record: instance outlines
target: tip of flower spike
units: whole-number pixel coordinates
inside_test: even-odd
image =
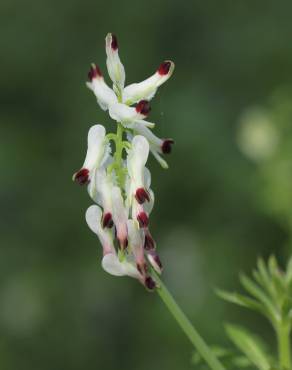
[[[118,48],[118,44],[117,37],[113,34],[111,34],[111,47],[115,52]]]
[[[161,63],[157,71],[161,76],[167,75],[168,74],[170,70],[173,65],[174,64],[170,61],[163,61],[165,62]]]
[[[113,225],[112,214],[109,212],[108,212],[103,215],[102,224],[103,228],[108,227],[106,228],[111,228]]]
[[[136,191],[135,197],[137,201],[140,204],[142,204],[146,201],[150,202],[150,197],[148,192],[143,188],[138,188]]]
[[[162,144],[161,149],[163,153],[163,154],[167,154],[171,153],[172,147],[173,143],[174,145],[174,140],[172,139],[165,139]]]
[[[137,219],[139,223],[139,225],[142,229],[143,228],[147,227],[149,223],[149,219],[147,214],[145,212],[141,212],[137,215]]]
[[[151,276],[147,276],[145,279],[144,284],[145,282],[145,286],[149,291],[153,291],[156,287],[156,283],[152,278]]]
[[[151,110],[151,109],[149,101],[145,100],[140,100],[142,101],[139,101],[135,108],[137,112],[138,113],[143,114],[141,115],[147,116]]]
[[[94,64],[92,64],[88,73],[88,78],[90,82],[95,78],[102,77],[102,74],[100,68]]]
[[[72,179],[80,185],[86,185],[90,182],[89,177],[89,170],[85,168],[83,168],[78,171],[79,172],[74,173],[73,177]]]

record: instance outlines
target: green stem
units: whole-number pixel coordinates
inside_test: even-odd
[[[184,332],[196,349],[201,356],[206,362],[212,370],[226,370],[216,357],[212,351],[202,338],[186,316],[180,308],[170,293],[165,286],[161,281],[155,273],[155,278],[158,283],[157,291],[160,297],[163,301]]]
[[[289,323],[280,323],[277,329],[278,350],[279,358],[279,363],[280,369],[285,370],[283,369],[287,370],[291,368],[291,364],[290,343],[290,330],[291,328]]]
[[[117,123],[117,130],[115,144],[116,148],[115,155],[115,167],[117,172],[118,182],[121,188],[123,188],[125,175],[123,171],[122,161],[123,143],[123,127],[121,123]]]

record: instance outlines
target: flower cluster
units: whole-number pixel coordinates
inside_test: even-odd
[[[126,275],[136,278],[151,291],[157,286],[150,273],[150,266],[160,274],[162,270],[162,265],[156,250],[156,244],[149,230],[149,216],[154,204],[154,194],[150,187],[151,183],[151,175],[146,165],[150,150],[163,168],[168,168],[167,163],[161,155],[171,153],[172,139],[161,139],[154,135],[151,130],[155,124],[145,120],[151,110],[149,102],[156,92],[158,87],[170,77],[174,69],[174,63],[170,61],[164,61],[153,75],[140,83],[135,83],[125,87],[125,69],[119,58],[117,38],[112,34],[108,34],[106,38],[107,69],[113,84],[113,89],[107,85],[98,66],[92,64],[88,76],[87,86],[94,94],[100,107],[104,110],[109,112],[110,117],[117,122],[117,132],[106,134],[105,128],[99,124],[91,127],[88,134],[88,147],[86,157],[82,168],[73,175],[73,180],[82,185],[86,185],[90,196],[96,204],[89,207],[86,213],[86,220],[90,229],[98,236],[103,248],[102,268],[109,273],[116,276],[122,276]],[[113,142],[115,151],[112,147]]]

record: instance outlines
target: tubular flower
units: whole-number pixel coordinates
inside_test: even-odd
[[[90,128],[88,135],[88,147],[86,157],[82,168],[73,175],[73,180],[77,182],[81,185],[88,184],[92,178],[96,169],[106,160],[109,148],[106,144],[105,136],[106,132],[104,127],[101,125],[95,125]]]
[[[73,180],[82,185],[87,185],[89,195],[96,204],[89,207],[86,213],[86,220],[89,227],[97,236],[102,246],[103,251],[102,266],[105,271],[115,276],[129,276],[138,280],[149,290],[154,290],[156,286],[155,279],[152,274],[153,270],[160,274],[162,270],[162,264],[156,250],[156,244],[150,232],[150,216],[154,203],[154,192],[150,189],[151,181],[151,175],[146,165],[150,151],[162,166],[167,169],[167,164],[162,155],[170,153],[173,139],[160,139],[152,133],[153,123],[146,120],[150,111],[150,102],[159,87],[172,75],[174,68],[174,63],[170,61],[163,62],[152,76],[145,80],[125,87],[125,69],[120,59],[117,38],[112,34],[107,34],[106,41],[107,68],[113,87],[107,85],[98,66],[92,64],[88,76],[87,86],[94,94],[100,107],[104,110],[109,112],[109,116],[117,123],[117,132],[106,134],[105,128],[101,125],[95,125],[90,128],[88,135],[88,148],[83,167],[73,175]]]

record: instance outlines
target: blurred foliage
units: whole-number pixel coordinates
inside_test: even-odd
[[[240,280],[241,284],[248,295],[217,289],[217,295],[226,301],[257,312],[266,318],[271,324],[274,330],[273,335],[269,334],[268,338],[274,338],[273,350],[269,349],[265,339],[260,333],[256,334],[252,331],[238,325],[230,324],[225,324],[225,331],[228,337],[239,351],[239,353],[220,347],[214,347],[213,351],[221,360],[227,369],[240,368],[250,368],[262,370],[269,370],[276,369],[283,370],[290,369],[287,360],[290,364],[290,357],[289,353],[292,322],[292,256],[288,262],[285,271],[280,268],[274,256],[271,256],[266,264],[260,257],[257,262],[257,269],[253,270],[253,279],[241,273]],[[195,352],[192,359],[194,364],[204,369],[205,365],[197,352]]]
[[[25,2],[2,0],[1,5],[1,117],[0,158],[2,177],[0,188],[1,205],[0,298],[0,361],[3,369],[101,369],[108,370],[119,368],[142,370],[150,368],[189,369],[193,366],[188,360],[192,349],[156,295],[147,294],[134,280],[109,277],[100,268],[101,247],[84,222],[84,212],[89,203],[86,193],[71,182],[72,173],[81,165],[85,155],[87,129],[94,123],[101,122],[111,129],[113,124],[97,106],[93,97],[84,85],[89,64],[95,61],[105,70],[104,36],[111,31],[119,36],[121,57],[126,67],[128,82],[142,80],[154,71],[161,61],[168,58],[176,62],[175,75],[160,91],[153,103],[151,120],[157,122],[157,134],[175,138],[176,145],[169,161],[170,169],[163,172],[155,162],[151,162],[156,203],[150,223],[165,267],[164,280],[208,342],[227,345],[221,322],[225,320],[247,323],[263,336],[270,331],[265,322],[225,304],[212,294],[212,286],[238,289],[237,274],[253,265],[258,254],[265,257],[274,252],[282,263],[291,252],[291,89],[292,83],[291,2],[241,1],[151,1],[144,3],[133,1],[117,2],[112,0],[93,2],[80,1],[30,0]],[[272,144],[272,150],[256,161],[240,149],[239,138],[246,112],[255,107],[267,117],[269,133],[263,134],[264,149]]]

